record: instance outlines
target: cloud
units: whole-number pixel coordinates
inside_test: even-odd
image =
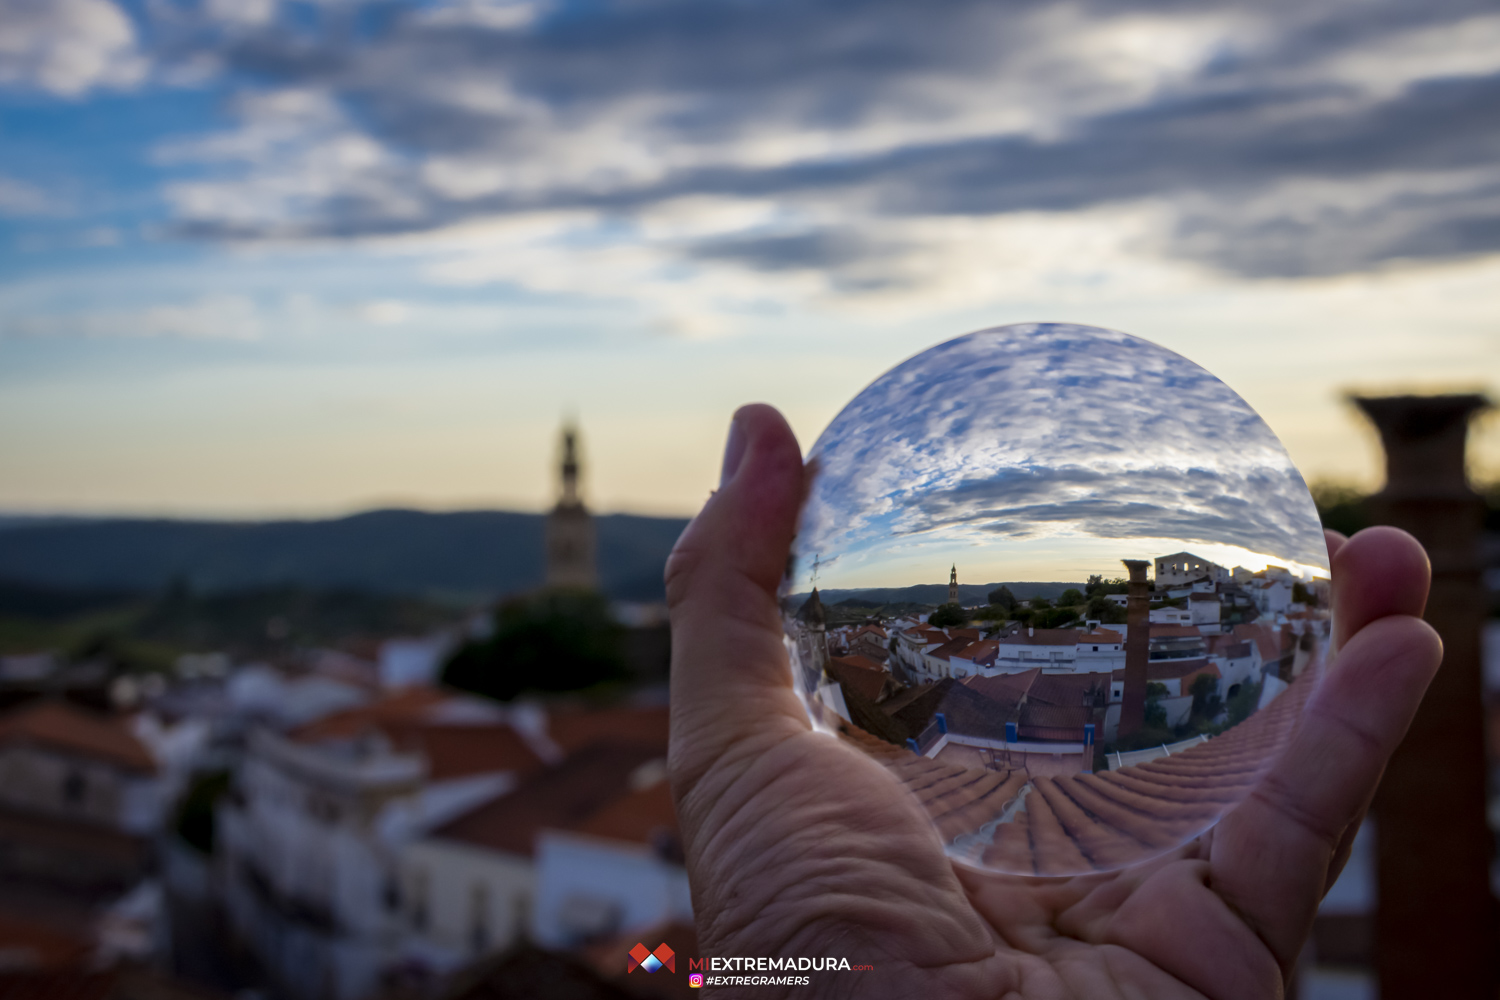
[[[0,338],[156,338],[195,340],[256,340],[264,333],[262,313],[252,300],[238,295],[209,296],[185,303],[164,303],[133,309],[56,312],[15,316],[0,321]]]
[[[435,273],[476,275],[530,290],[643,300],[669,329],[687,314],[731,323],[734,312],[790,302],[906,310],[983,302],[1016,282],[1047,288],[1082,280],[1137,282],[1144,267],[1187,282],[1211,269],[1246,279],[1363,273],[1396,262],[1500,253],[1500,193],[1493,178],[1500,140],[1500,14],[1479,0],[1373,8],[1353,0],[1315,4],[1221,0],[1208,4],[939,0],[919,7],[896,0],[775,0],[753,5],[660,0],[581,5],[471,0],[404,7],[354,1],[288,10],[267,0],[246,6],[210,1],[150,14],[164,75],[210,66],[239,90],[233,127],[161,148],[176,233],[195,239],[236,242],[428,243]],[[977,258],[1046,231],[1067,231],[1072,248],[1043,267],[1026,255],[985,275]],[[712,207],[713,219],[673,228],[688,204]]]
[[[76,97],[97,87],[129,87],[144,79],[149,64],[137,45],[135,28],[129,17],[110,0],[0,0],[0,84],[33,88],[66,97]]]
[[[0,175],[0,216],[28,216],[53,214],[58,211],[60,206],[49,196],[39,188],[26,182]]]
[[[910,543],[976,543],[990,548],[1063,535],[1108,539],[1176,539],[1185,544],[1235,546],[1279,560],[1317,566],[1326,563],[1321,526],[1304,482],[1265,423],[1226,385],[1178,355],[1127,335],[1062,324],[1034,324],[975,333],[939,345],[898,366],[860,393],[833,421],[809,453],[820,467],[799,532],[799,552],[854,559],[865,571],[909,549]]]

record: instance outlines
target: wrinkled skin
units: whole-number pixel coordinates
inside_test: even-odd
[[[1411,537],[1391,528],[1372,528],[1346,540],[1330,533],[1338,648],[1337,665],[1306,707],[1311,717],[1266,780],[1207,835],[1163,859],[1114,873],[1051,879],[999,876],[956,866],[946,857],[928,819],[883,767],[836,740],[813,732],[793,692],[776,597],[805,490],[806,475],[796,440],[779,412],[757,404],[735,414],[720,487],[678,542],[666,568],[673,635],[671,777],[684,835],[702,956],[842,956],[876,970],[813,973],[810,987],[719,987],[715,995],[1002,998],[1280,998],[1323,894],[1335,879],[1383,771],[1442,657],[1438,636],[1420,619],[1429,581],[1427,557]]]

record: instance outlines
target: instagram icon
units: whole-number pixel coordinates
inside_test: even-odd
[[[702,988],[704,984],[704,976],[700,973],[691,973],[688,978],[688,985],[692,988]]]

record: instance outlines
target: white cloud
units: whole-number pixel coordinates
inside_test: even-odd
[[[35,338],[76,337],[107,339],[124,338],[165,338],[191,340],[256,340],[264,333],[261,312],[250,298],[237,295],[207,297],[185,303],[159,304],[133,309],[38,313],[16,316],[0,320],[0,337],[24,337]]]
[[[53,214],[59,207],[55,201],[39,188],[22,181],[0,175],[0,216],[23,216]]]
[[[67,97],[76,97],[92,89],[104,87],[127,87],[142,81],[149,65],[138,47],[134,26],[128,16],[111,0],[0,0],[0,83],[32,87]]]

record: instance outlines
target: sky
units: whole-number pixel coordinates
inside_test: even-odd
[[[1035,320],[1124,329],[1213,371],[1263,416],[1308,479],[1379,485],[1380,451],[1348,392],[1500,390],[1500,15],[1483,0],[1000,2],[993,0],[410,0],[0,0],[0,511],[234,516],[325,516],[378,506],[543,508],[553,497],[559,424],[580,421],[589,499],[598,510],[690,514],[715,484],[729,416],[742,401],[780,405],[807,447],[860,389],[909,356],[968,331]],[[1500,479],[1500,418],[1475,427],[1475,475]]]
[[[1144,340],[1114,331],[1064,324],[1019,324],[958,337],[908,360],[865,389],[837,416],[811,449],[818,471],[798,529],[793,590],[907,586],[934,581],[958,565],[964,583],[1126,576],[1122,558],[1148,560],[1186,550],[1222,565],[1260,571],[1273,562],[1305,575],[1328,575],[1326,549],[1316,509],[1300,474],[1266,423],[1224,383],[1191,361]]]

